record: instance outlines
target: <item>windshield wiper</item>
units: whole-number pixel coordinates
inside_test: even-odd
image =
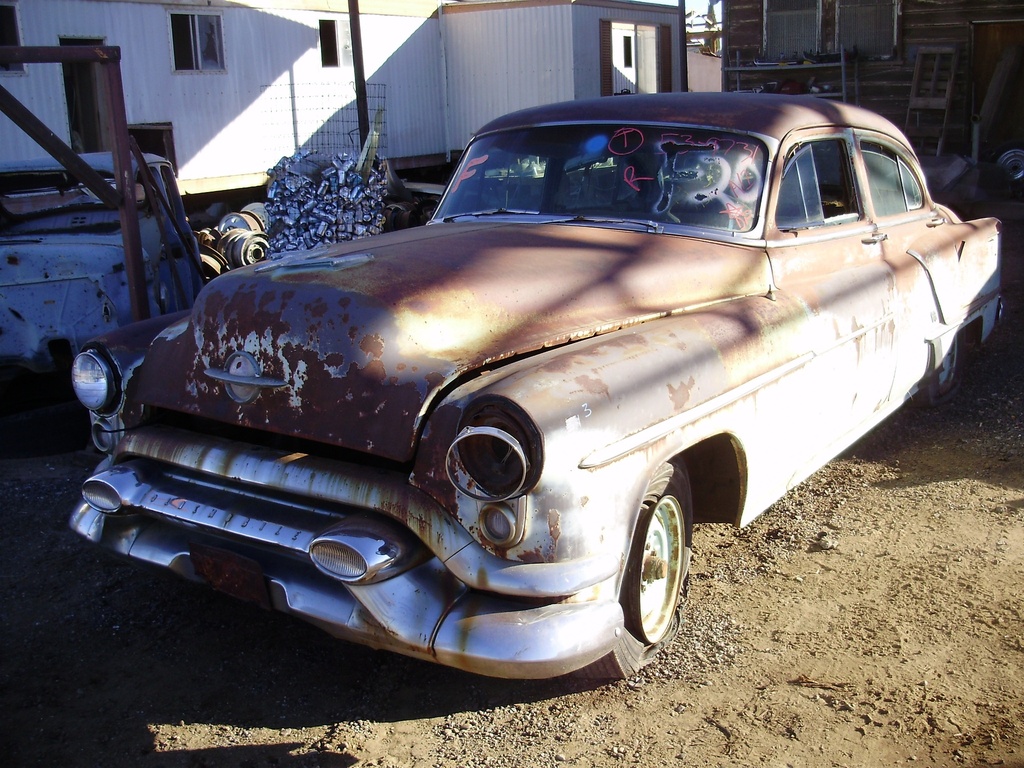
[[[467,212],[449,215],[442,219],[443,222],[448,223],[456,221],[463,218],[470,218],[485,217],[501,215],[539,215],[534,211],[516,210],[501,208],[496,209],[471,212]]]
[[[664,224],[653,220],[622,217],[601,217],[581,215],[577,215],[572,217],[553,221],[551,223],[609,224],[614,225],[630,226],[641,228],[650,233],[659,234],[664,233]]]
[[[460,213],[445,217],[442,221],[448,223],[465,218],[473,218],[503,215],[513,215],[538,217],[546,224],[601,224],[632,227],[642,229],[650,233],[660,234],[664,232],[664,224],[653,220],[622,217],[606,217],[590,216],[579,214],[567,217],[558,217],[548,213],[534,211],[514,210],[499,208],[494,210]]]

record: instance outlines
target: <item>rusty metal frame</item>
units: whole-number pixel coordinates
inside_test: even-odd
[[[113,146],[111,150],[117,186],[113,189],[64,142],[4,87],[0,85],[0,109],[24,132],[74,176],[89,188],[109,208],[118,210],[124,247],[126,273],[133,320],[142,320],[150,317],[149,304],[146,297],[146,283],[131,161],[131,154],[120,66],[121,52],[118,46],[0,46],[0,63],[41,64],[98,63],[109,95],[109,117],[112,128]]]

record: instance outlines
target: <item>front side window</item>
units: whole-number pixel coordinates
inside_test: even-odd
[[[861,148],[867,174],[868,188],[871,196],[875,214],[880,217],[902,214],[922,208],[924,204],[923,190],[908,162],[894,151],[881,145],[864,141]]]
[[[221,71],[225,70],[221,16],[214,14],[198,14],[170,13],[170,19],[173,65],[175,71]]]
[[[777,227],[782,231],[859,220],[860,210],[855,192],[846,142],[840,138],[808,142],[796,147],[787,156],[780,185],[775,217]]]
[[[629,219],[740,232],[750,231],[756,223],[767,154],[763,144],[753,137],[699,129],[634,124],[608,125],[543,126],[491,134],[478,139],[467,150],[436,218],[449,219],[463,216],[536,214],[583,219],[590,217]]]

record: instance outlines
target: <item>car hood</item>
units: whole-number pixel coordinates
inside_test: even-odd
[[[0,285],[16,285],[49,282],[86,277],[101,277],[112,272],[124,262],[124,251],[120,234],[113,236],[92,235],[84,239],[79,236],[29,235],[15,236],[7,234],[0,235]]]
[[[503,360],[730,298],[767,292],[770,282],[767,260],[761,249],[675,236],[562,224],[440,224],[287,256],[216,277],[199,295],[189,319],[170,328],[154,341],[136,382],[138,399],[144,403],[249,427],[299,436],[400,461],[411,460],[422,423],[440,393],[462,376]]]

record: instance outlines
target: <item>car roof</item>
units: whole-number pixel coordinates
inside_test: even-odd
[[[704,125],[722,129],[761,134],[780,140],[793,129],[818,125],[838,125],[875,130],[892,136],[910,147],[901,131],[889,120],[869,110],[840,102],[813,96],[792,96],[750,93],[663,93],[625,95],[570,101],[524,109],[493,120],[480,129],[478,134],[542,124],[578,122],[671,123],[699,126]]]

